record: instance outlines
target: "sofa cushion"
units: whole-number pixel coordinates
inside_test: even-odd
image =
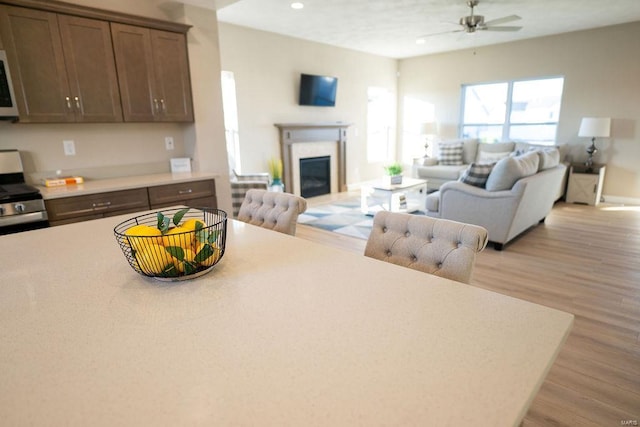
[[[530,152],[521,156],[513,157],[507,157],[497,162],[493,168],[487,180],[485,188],[489,191],[498,191],[511,189],[517,180],[535,174],[538,170],[539,158],[538,154],[534,152]]]
[[[559,161],[561,162],[565,161],[569,152],[569,144],[546,145],[538,144],[523,142],[515,142],[515,149],[522,153],[527,152],[532,149],[540,149],[545,150],[554,148],[559,151]]]
[[[513,152],[509,151],[492,152],[488,151],[478,151],[478,158],[476,163],[481,164],[493,164],[504,158],[509,156]]]
[[[546,149],[536,149],[535,151],[539,157],[539,164],[538,169],[539,171],[549,169],[558,165],[560,161],[560,154],[558,149],[554,148],[548,148]]]
[[[438,159],[430,157],[424,157],[423,160],[422,165],[425,166],[434,166],[438,164]]]
[[[476,186],[481,188],[485,187],[487,180],[495,164],[496,163],[486,164],[482,164],[472,163],[465,171],[460,178],[460,181],[470,185]]]
[[[463,165],[463,160],[462,156],[463,154],[463,145],[462,141],[457,143],[441,144],[439,147],[439,161],[440,165]]]
[[[478,143],[477,153],[476,157],[474,161],[478,162],[482,153],[499,153],[510,152],[514,151],[515,147],[515,142],[505,142],[501,143]]]
[[[418,172],[419,176],[426,179],[437,179],[447,181],[452,181],[458,180],[463,171],[467,168],[467,165],[453,165],[449,166],[445,165],[438,165],[427,167],[428,171],[425,173]]]

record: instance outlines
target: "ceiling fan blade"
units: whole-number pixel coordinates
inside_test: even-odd
[[[417,38],[418,40],[423,39],[429,37],[441,35],[446,34],[456,33],[458,32],[462,32],[465,30],[459,29],[461,30],[446,31],[442,32],[434,33],[423,35]]]
[[[522,27],[514,26],[494,26],[492,27],[485,27],[481,29],[483,30],[490,31],[494,31],[509,32],[518,31],[522,29]]]
[[[483,24],[486,26],[492,26],[515,21],[520,19],[522,18],[517,15],[510,15],[512,16],[501,17],[503,18],[498,18],[493,20],[487,21]]]

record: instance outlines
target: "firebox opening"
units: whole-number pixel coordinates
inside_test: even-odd
[[[300,164],[300,176],[301,196],[306,198],[331,193],[330,155],[321,157],[303,158],[299,160]]]

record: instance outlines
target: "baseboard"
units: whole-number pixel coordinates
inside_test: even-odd
[[[623,197],[617,196],[603,195],[604,202],[607,203],[619,204],[628,205],[640,205],[640,200],[639,198],[635,198]]]

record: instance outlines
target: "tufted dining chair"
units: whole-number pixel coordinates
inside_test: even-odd
[[[255,189],[249,189],[246,194],[244,201],[240,207],[237,219],[244,222],[295,236],[298,215],[306,210],[307,204],[305,199],[289,193],[277,192],[270,192],[265,190]]]
[[[476,254],[484,249],[488,240],[487,230],[479,226],[424,216],[380,211],[375,215],[372,230],[365,248],[365,256],[469,284],[475,262]]]

